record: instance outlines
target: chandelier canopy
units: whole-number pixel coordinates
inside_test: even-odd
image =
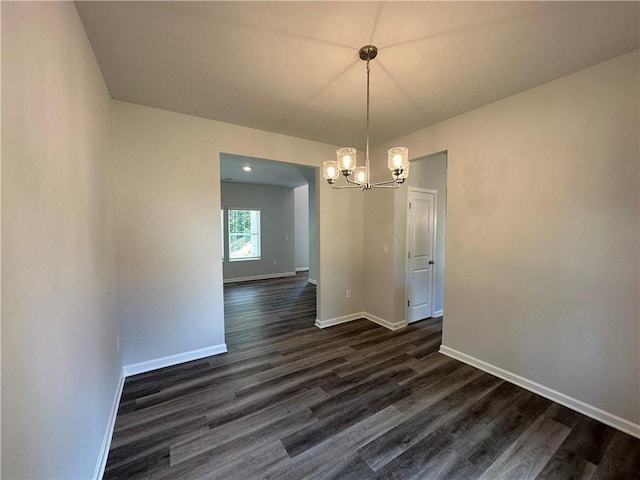
[[[388,167],[393,178],[389,180],[374,183],[370,181],[369,140],[370,94],[370,61],[377,57],[378,48],[372,45],[366,45],[359,49],[359,58],[366,62],[366,139],[365,166],[357,166],[356,157],[356,149],[351,147],[339,148],[336,152],[337,160],[323,162],[323,175],[332,188],[340,189],[347,188],[358,188],[362,191],[374,188],[399,188],[408,177],[409,170],[408,149],[404,147],[394,147],[388,150]],[[345,178],[347,185],[336,185],[341,173]]]

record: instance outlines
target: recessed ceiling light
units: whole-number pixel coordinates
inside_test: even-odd
[[[248,172],[252,170],[252,167],[248,165],[246,165],[241,168],[246,172]]]

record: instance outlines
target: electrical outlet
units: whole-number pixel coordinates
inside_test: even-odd
[[[274,266],[277,265],[277,259],[276,261],[274,258],[273,263]]]
[[[349,299],[351,298],[351,291],[352,290],[348,289],[346,291],[346,298]]]
[[[384,245],[383,243],[383,253],[387,254],[389,250],[388,246],[389,245],[385,243]]]
[[[116,338],[116,344],[118,353],[120,350],[120,339],[119,334]]]

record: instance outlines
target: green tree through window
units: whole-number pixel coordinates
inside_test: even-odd
[[[243,260],[260,258],[260,210],[229,210],[228,212],[228,224],[229,256],[230,260]]]

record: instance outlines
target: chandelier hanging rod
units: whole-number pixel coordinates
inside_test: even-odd
[[[365,134],[366,138],[365,149],[365,167],[356,167],[356,149],[350,147],[337,149],[337,161],[328,161],[323,164],[323,175],[332,188],[336,189],[353,188],[358,188],[362,191],[374,188],[399,188],[408,176],[409,165],[408,158],[408,149],[404,147],[394,147],[388,150],[388,166],[392,174],[393,179],[374,183],[370,182],[370,136],[369,132],[370,118],[370,61],[377,57],[378,49],[373,45],[367,45],[360,48],[359,55],[360,59],[366,62],[366,123]],[[341,173],[349,185],[335,185]]]

